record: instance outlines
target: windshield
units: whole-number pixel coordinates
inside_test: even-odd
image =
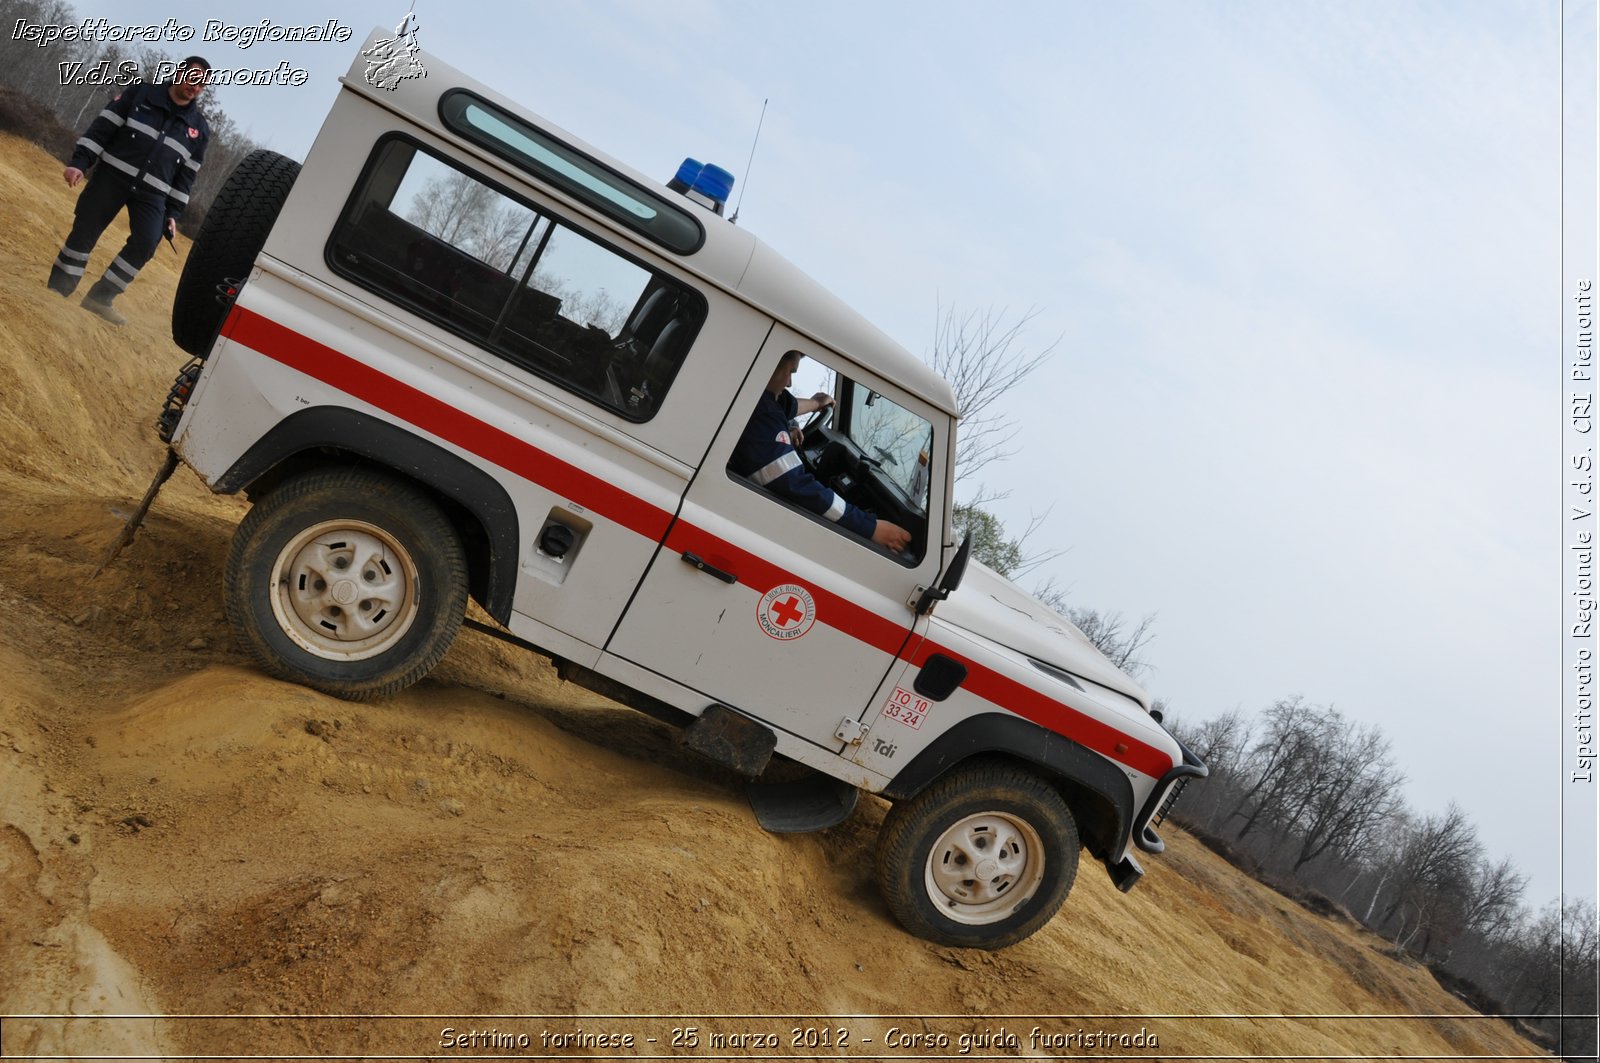
[[[857,444],[865,457],[876,462],[885,475],[902,489],[920,512],[926,514],[928,503],[928,474],[932,440],[932,427],[929,422],[882,395],[846,380],[843,389],[846,407],[842,412],[842,427]]]

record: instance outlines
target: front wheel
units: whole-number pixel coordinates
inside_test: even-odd
[[[1055,915],[1074,882],[1080,846],[1074,819],[1058,791],[1038,776],[1002,762],[986,762],[958,769],[912,799],[894,805],[886,819],[879,838],[877,868],[879,885],[892,914],[912,933],[943,945],[996,949],[1011,945],[1033,934]]]
[[[285,481],[254,506],[235,534],[224,573],[227,616],[252,656],[270,673],[345,698],[364,701],[398,691],[425,676],[446,652],[459,629],[466,604],[466,562],[455,530],[431,498],[407,483],[366,469],[320,471]]]

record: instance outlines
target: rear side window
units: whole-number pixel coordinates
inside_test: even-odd
[[[633,420],[646,421],[655,414],[704,317],[704,300],[681,284],[574,227],[542,207],[527,202],[401,137],[380,142],[329,243],[330,268],[500,357]]]

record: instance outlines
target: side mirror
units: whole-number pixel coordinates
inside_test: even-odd
[[[916,615],[921,616],[930,611],[935,604],[948,598],[959,586],[964,576],[971,550],[971,533],[969,532],[935,587],[925,588],[915,604]]]

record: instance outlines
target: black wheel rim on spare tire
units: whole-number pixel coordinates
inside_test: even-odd
[[[245,157],[231,172],[209,208],[180,277],[173,304],[172,333],[175,344],[193,356],[205,356],[219,332],[229,308],[218,297],[218,288],[226,281],[244,278],[252,267],[300,171],[299,163],[275,152],[257,149]]]

